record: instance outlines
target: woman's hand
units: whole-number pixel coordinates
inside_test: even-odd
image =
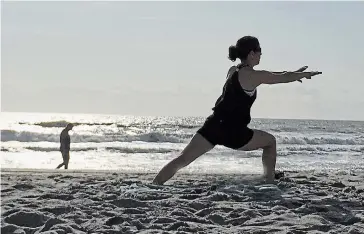
[[[304,66],[295,71],[296,72],[301,72],[305,71],[308,67],[309,66]]]
[[[322,74],[322,72],[316,71],[310,71],[312,72],[308,72],[308,75],[304,78],[308,79],[311,79],[311,77]],[[298,81],[302,83],[302,82],[301,78],[300,80],[296,80]]]
[[[308,67],[309,66],[304,66],[295,71],[297,72],[301,72],[305,71]],[[302,83],[302,80],[296,80],[301,83]]]

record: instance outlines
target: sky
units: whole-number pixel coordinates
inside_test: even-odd
[[[247,35],[257,36],[260,41],[263,53],[260,65],[255,68],[274,71],[294,70],[306,65],[311,69],[322,71],[323,75],[299,83],[263,85],[258,88],[258,97],[252,109],[252,118],[339,119],[364,120],[363,70],[364,60],[364,31],[361,26],[364,21],[364,2],[103,2],[2,2],[1,19],[1,111],[16,112],[85,113],[160,116],[208,116],[223,87],[227,72],[234,63],[227,59],[229,45],[234,45],[240,37]]]

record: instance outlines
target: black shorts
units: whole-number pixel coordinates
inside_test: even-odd
[[[230,120],[219,118],[213,115],[208,117],[203,125],[197,132],[213,145],[222,145],[229,148],[234,149],[238,149],[244,146],[252,139],[254,131],[245,125],[241,125],[237,120]]]

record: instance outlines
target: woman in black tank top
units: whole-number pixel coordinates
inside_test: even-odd
[[[276,178],[283,175],[275,171],[276,157],[276,140],[274,136],[264,131],[255,129],[250,129],[248,126],[251,120],[250,111],[257,97],[257,87],[262,84],[272,84],[287,83],[296,81],[300,81],[304,78],[311,79],[312,76],[323,74],[320,72],[303,72],[307,69],[307,65],[294,72],[271,72],[262,70],[260,71],[254,70],[254,66],[259,64],[262,53],[259,41],[256,37],[246,36],[239,39],[235,45],[229,47],[229,59],[234,62],[237,58],[242,62],[236,67],[230,69],[221,95],[217,100],[214,107],[212,108],[213,112],[206,120],[202,127],[199,129],[185,149],[174,159],[162,168],[158,175],[154,179],[153,183],[158,184],[162,184],[168,180],[180,169],[186,166],[205,153],[213,149],[215,145],[222,145],[235,150],[250,151],[259,149],[263,149],[262,161],[263,163],[264,176],[267,182],[271,182]]]

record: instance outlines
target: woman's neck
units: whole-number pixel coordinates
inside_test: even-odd
[[[237,66],[246,67],[253,68],[253,66],[245,61],[243,61]]]

